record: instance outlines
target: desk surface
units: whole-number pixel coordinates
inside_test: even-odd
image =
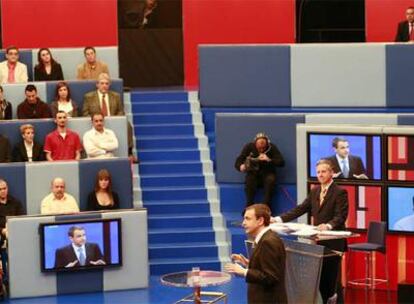
[[[231,275],[225,272],[215,271],[199,271],[199,278],[198,282],[193,282],[193,278],[191,270],[186,272],[179,272],[167,274],[161,277],[161,284],[177,287],[182,287],[186,288],[191,287],[204,287],[221,285],[226,283],[231,280]]]

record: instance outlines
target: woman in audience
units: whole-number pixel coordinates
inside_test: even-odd
[[[13,161],[18,162],[26,162],[41,161],[45,160],[45,157],[42,145],[34,141],[34,136],[35,132],[34,127],[30,124],[24,124],[20,126],[20,130],[22,137],[22,141],[15,146],[13,150]]]
[[[64,79],[61,65],[54,60],[50,50],[47,48],[41,48],[38,52],[38,63],[35,67],[34,72],[34,77],[35,81],[45,81],[62,80]]]
[[[96,179],[95,188],[89,195],[88,198],[88,211],[95,211],[117,209],[119,208],[119,198],[116,192],[112,191],[112,185],[111,176],[108,170],[103,169],[98,172]]]
[[[3,92],[3,88],[4,87],[0,86],[0,120],[8,120],[12,119],[12,107],[11,103],[7,101],[4,97]]]
[[[60,111],[64,111],[67,115],[69,117],[77,117],[78,115],[78,109],[76,104],[71,98],[70,88],[66,82],[58,82],[56,88],[55,99],[56,100],[52,102],[50,106],[52,114],[52,117],[55,117],[57,112]]]

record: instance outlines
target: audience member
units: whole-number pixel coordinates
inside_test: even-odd
[[[96,177],[96,181],[94,190],[88,196],[88,209],[86,210],[92,211],[96,210],[98,211],[102,210],[119,209],[119,198],[117,193],[112,190],[112,179],[110,174],[108,170],[103,169],[98,172]]]
[[[116,136],[114,132],[110,129],[104,128],[104,115],[100,113],[96,113],[91,115],[92,125],[92,129],[86,132],[83,137],[83,142],[84,148],[88,158],[107,158],[114,157],[113,151],[118,148],[118,141]]]
[[[96,80],[101,73],[109,74],[108,66],[103,62],[96,59],[96,52],[95,48],[91,46],[87,46],[84,50],[84,54],[86,61],[85,63],[79,65],[77,69],[77,79],[82,80]]]
[[[0,120],[8,120],[12,119],[12,107],[11,103],[7,101],[4,97],[4,93],[3,88],[4,87],[0,86]]]
[[[11,148],[10,143],[7,137],[6,137],[1,134],[0,135],[0,163],[6,163],[11,161]]]
[[[19,52],[18,48],[14,46],[11,46],[6,49],[6,60],[0,63],[0,84],[9,83],[24,83],[28,81],[28,73],[27,66],[19,61]]]
[[[412,6],[411,6],[406,9],[406,20],[402,21],[398,24],[397,31],[395,39],[395,42],[403,42],[414,41],[414,7]]]
[[[37,81],[48,81],[63,80],[64,78],[61,65],[57,62],[54,59],[49,48],[40,48],[37,55],[38,63],[34,69],[34,79]]]
[[[33,125],[29,124],[24,124],[20,126],[20,130],[22,137],[22,141],[15,145],[13,152],[13,161],[18,162],[26,162],[41,161],[45,160],[44,152],[42,145],[34,141],[35,130]]]
[[[37,94],[37,89],[34,85],[30,84],[25,87],[25,93],[26,99],[18,105],[17,111],[17,115],[18,119],[29,119],[46,118],[50,118],[51,116],[50,110],[47,104],[40,99]]]
[[[57,177],[52,180],[51,185],[51,193],[44,198],[41,203],[41,214],[58,214],[75,213],[79,212],[79,207],[74,197],[69,194],[65,192],[65,182],[63,178]]]
[[[66,127],[67,121],[67,115],[64,111],[59,111],[56,115],[55,122],[57,126],[56,130],[51,132],[46,137],[45,141],[44,150],[46,154],[46,158],[48,161],[65,160],[79,160],[82,148],[78,134],[72,131]]]
[[[241,172],[246,172],[245,182],[246,204],[248,206],[253,204],[257,188],[260,186],[264,186],[264,197],[263,202],[271,208],[271,202],[276,184],[276,167],[284,166],[284,159],[276,146],[272,144],[266,134],[262,133],[258,133],[255,137],[253,142],[246,144],[240,154],[237,158],[235,164],[236,169]]]
[[[62,81],[63,82],[58,82],[56,86],[55,99],[50,106],[52,117],[55,117],[58,111],[64,111],[68,117],[78,117],[78,108],[76,103],[71,98],[71,94],[70,89],[67,83]]]
[[[8,216],[16,216],[25,214],[22,205],[20,201],[12,196],[8,192],[8,185],[6,181],[0,178],[0,222],[1,236],[2,240],[7,237],[6,218]]]

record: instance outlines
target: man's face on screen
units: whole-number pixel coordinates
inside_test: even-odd
[[[349,155],[349,143],[346,141],[338,141],[337,146],[335,149],[336,154],[340,157],[344,159]]]
[[[260,228],[263,224],[263,218],[257,219],[254,209],[249,209],[245,211],[244,217],[242,225],[245,230],[245,233],[251,236],[255,237],[257,234]]]
[[[73,235],[74,236],[70,237],[71,241],[75,246],[80,247],[86,243],[86,235],[85,230],[74,230]]]
[[[316,167],[316,171],[318,180],[322,185],[330,183],[333,177],[333,172],[329,165],[325,164],[321,164]]]
[[[409,9],[406,10],[406,18],[409,23],[410,23],[414,22],[414,9],[409,8]]]

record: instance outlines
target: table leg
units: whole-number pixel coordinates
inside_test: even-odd
[[[194,287],[194,303],[197,304],[201,304],[201,287]]]

